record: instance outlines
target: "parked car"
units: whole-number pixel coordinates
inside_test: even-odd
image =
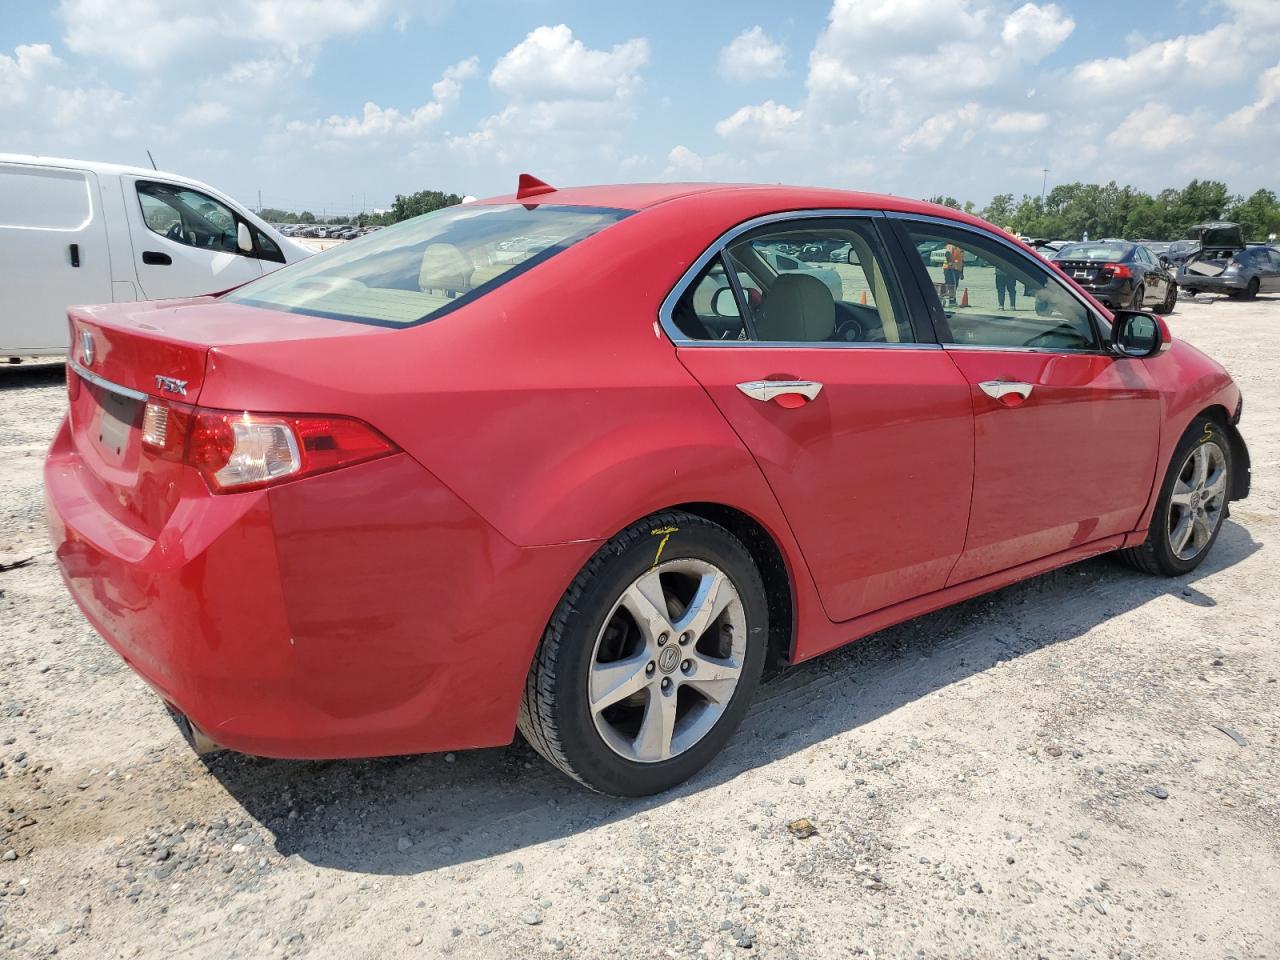
[[[64,354],[68,346],[67,310],[70,305],[184,297],[224,290],[311,255],[311,251],[291,243],[256,215],[206,184],[184,177],[148,169],[69,159],[0,154],[0,258],[4,279],[0,286],[0,358]]]
[[[1192,239],[1184,239],[1171,242],[1167,250],[1157,256],[1161,262],[1170,268],[1175,270],[1190,257],[1200,252],[1200,241]]]
[[[1224,293],[1231,297],[1251,299],[1262,293],[1280,293],[1280,251],[1265,245],[1251,245],[1225,256],[1203,257],[1198,255],[1190,258],[1178,272],[1178,283],[1193,295],[1203,292]]]
[[[1071,243],[1059,249],[1051,258],[1057,266],[1107,306],[1139,310],[1154,304],[1159,312],[1167,314],[1174,311],[1178,290],[1174,275],[1144,246],[1126,241],[1106,240]]]
[[[68,415],[57,430],[44,470],[52,553],[86,618],[170,706],[194,744],[274,757],[327,758],[391,755],[507,744],[517,729],[553,765],[597,791],[632,796],[669,789],[710,763],[743,717],[767,658],[795,664],[911,617],[1108,550],[1149,572],[1184,576],[1206,558],[1231,501],[1249,493],[1250,459],[1239,429],[1241,392],[1220,365],[1172,335],[1159,316],[1107,308],[1024,246],[962,212],[906,199],[811,188],[647,184],[558,190],[524,176],[516,194],[435,211],[213,298],[73,309]],[[1050,305],[1047,313],[942,308],[923,251],[956,243]],[[847,243],[859,282],[837,294],[809,271],[776,269],[771,249],[827,241]],[[509,263],[493,256],[513,236],[537,238],[540,251]]]

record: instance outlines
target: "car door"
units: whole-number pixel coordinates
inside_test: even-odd
[[[1145,246],[1138,246],[1135,250],[1135,256],[1142,265],[1144,272],[1144,305],[1151,305],[1162,304],[1168,295],[1168,283],[1166,275],[1153,255]]]
[[[139,178],[121,177],[137,274],[145,299],[182,298],[225,290],[262,276],[262,263],[254,253],[241,252],[236,238],[240,219],[224,202],[182,184]]]
[[[663,323],[675,342],[680,361],[697,378],[756,459],[799,542],[829,618],[842,621],[941,588],[963,547],[969,505],[973,449],[973,421],[968,385],[933,337],[927,319],[911,316],[875,220],[883,217],[794,214],[739,228],[706,253],[664,305]],[[796,254],[804,249],[835,249],[849,247],[844,263],[801,261]]]
[[[27,352],[55,352],[66,347],[68,339],[67,307],[112,301],[110,257],[99,183],[93,172],[69,168],[7,163],[0,165],[0,265],[4,265],[0,285],[0,349],[7,355],[23,355]]]
[[[964,305],[945,310],[933,293],[936,270],[919,257],[911,264],[930,305],[944,350],[970,386],[976,428],[973,494],[966,544],[948,584],[964,582],[1134,529],[1148,501],[1155,473],[1161,426],[1160,399],[1144,361],[1115,356],[1103,348],[1101,321],[1082,297],[1023,249],[980,230],[948,221],[903,217],[894,219],[904,232],[906,247],[924,251],[946,241],[974,251],[991,266],[966,269]],[[996,274],[1010,277],[1020,297],[1006,309],[997,305]]]
[[[1262,271],[1261,275],[1260,288],[1267,292],[1280,292],[1280,251],[1269,247],[1264,249],[1258,260]]]

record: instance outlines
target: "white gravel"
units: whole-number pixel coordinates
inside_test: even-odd
[[[610,800],[581,791],[523,747],[367,762],[283,763],[225,755],[203,763],[188,751],[157,700],[91,631],[62,589],[44,536],[39,467],[64,403],[59,365],[0,367],[0,564],[34,555],[35,563],[0,576],[0,955],[82,958],[437,957],[920,957],[1280,958],[1280,570],[1280,297],[1246,304],[1208,298],[1177,308],[1173,329],[1224,361],[1241,383],[1255,475],[1253,497],[1235,506],[1209,562],[1183,580],[1152,579],[1098,558],[882,633],[769,682],[723,757],[688,786],[644,802]],[[786,826],[804,817],[818,830],[805,840]]]

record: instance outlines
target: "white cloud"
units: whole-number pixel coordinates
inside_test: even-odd
[[[0,105],[20,103],[27,99],[43,80],[61,65],[60,59],[53,53],[50,44],[17,45],[12,56],[0,53]]]
[[[1001,38],[1004,45],[1026,59],[1039,60],[1059,47],[1074,30],[1075,23],[1054,4],[1048,4],[1042,7],[1029,2],[1016,10],[1005,19],[1001,32]]]
[[[741,138],[762,142],[781,141],[793,133],[803,116],[803,112],[769,100],[762,104],[744,106],[728,117],[716,124],[715,129],[718,135],[725,138]]]
[[[226,121],[230,116],[230,109],[226,104],[219,101],[206,101],[192,105],[185,110],[179,118],[181,123],[192,126],[208,126]]]
[[[432,99],[407,113],[393,107],[384,108],[372,102],[366,102],[359,116],[331,115],[323,120],[309,123],[300,121],[289,122],[286,129],[292,133],[312,133],[326,140],[349,141],[419,133],[440,119],[460,98],[463,80],[478,73],[478,58],[472,57],[446,68],[441,79],[432,85]]]
[[[1195,124],[1188,116],[1174,112],[1162,103],[1149,102],[1131,111],[1107,137],[1108,142],[1114,147],[1129,147],[1136,146],[1149,152],[1160,152],[1191,140],[1196,134]]]
[[[65,43],[75,53],[100,56],[137,68],[153,68],[193,54],[210,55],[225,50],[224,42],[229,40],[251,45],[296,50],[334,37],[362,31],[404,13],[405,0],[219,0],[215,3],[196,5],[184,0],[61,0],[57,11],[66,26]]]
[[[744,82],[780,77],[785,71],[786,51],[782,45],[772,40],[758,24],[739,34],[719,54],[719,73],[728,80]]]
[[[972,128],[981,112],[977,103],[968,103],[958,109],[939,113],[929,117],[913,132],[900,141],[899,148],[905,151],[918,147],[931,152],[936,151],[945,143],[950,142],[953,135],[959,129],[966,143],[972,136]]]
[[[645,39],[632,39],[616,45],[609,51],[588,49],[565,24],[555,26],[539,26],[500,58],[490,76],[491,86],[515,100],[606,100],[629,94],[639,83],[639,72],[649,61],[649,45]]]
[[[1019,134],[1026,134],[1037,133],[1046,129],[1049,124],[1049,116],[1043,113],[1020,111],[1010,111],[1008,112],[996,112],[989,120],[988,129],[996,133]]]
[[[1261,125],[1265,117],[1280,101],[1280,63],[1263,72],[1257,83],[1258,98],[1254,101],[1240,108],[1220,122],[1219,127],[1226,133],[1242,136],[1255,132],[1255,125]],[[1268,128],[1274,130],[1273,126]]]

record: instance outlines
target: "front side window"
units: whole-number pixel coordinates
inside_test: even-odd
[[[433,319],[481,296],[502,283],[626,217],[630,211],[591,207],[508,204],[468,204],[445,208],[392,226],[353,244],[345,245],[271,273],[226,295],[227,300],[265,308],[387,326],[405,326]]]
[[[147,182],[138,182],[137,191],[144,219],[148,228],[172,241],[194,247],[222,252],[240,253],[237,241],[237,225],[235,216],[224,204],[200,192],[167,184]]]
[[[910,243],[919,254],[942,306],[946,322],[938,332],[943,342],[960,345],[1075,350],[1098,349],[1098,341],[1088,308],[1057,278],[1034,261],[981,234],[939,224],[904,220]],[[1066,251],[1081,244],[1065,246],[1056,259],[1072,259]],[[1110,251],[1102,251],[1102,257],[1111,257]]]
[[[873,224],[860,218],[801,219],[760,228],[730,242],[685,291],[672,314],[676,326],[687,339],[788,343],[912,343],[916,338],[893,287],[887,259]],[[737,290],[726,270],[726,263],[732,268]]]

